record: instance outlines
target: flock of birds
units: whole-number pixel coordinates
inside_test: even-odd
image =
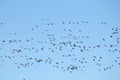
[[[0,39],[0,66],[4,65],[3,63],[7,62],[7,61],[11,62],[19,69],[24,68],[28,68],[32,66],[34,66],[34,64],[39,63],[39,65],[42,63],[48,64],[54,68],[62,70],[63,72],[67,71],[71,73],[72,73],[75,71],[84,71],[90,68],[88,67],[93,65],[97,68],[94,68],[99,71],[107,71],[112,69],[116,66],[120,67],[120,55],[119,57],[120,51],[120,47],[119,49],[120,43],[120,28],[118,27],[112,28],[110,33],[109,36],[104,37],[100,39],[100,40],[102,44],[94,42],[91,41],[93,45],[89,44],[88,44],[91,39],[93,39],[91,35],[82,35],[82,28],[78,29],[73,29],[76,27],[69,27],[70,26],[79,26],[83,24],[89,25],[88,24],[90,23],[87,21],[61,21],[57,23],[53,22],[48,19],[44,19],[40,20],[45,23],[42,24],[42,27],[38,25],[36,25],[33,27],[29,29],[30,35],[30,37],[25,39],[26,38],[19,39],[16,32],[8,32],[9,36],[14,36],[10,39]],[[0,30],[4,27],[5,24],[1,22],[0,25]],[[106,22],[102,22],[99,24],[103,25],[107,25],[107,23]],[[109,59],[111,60],[111,63],[104,63],[106,62],[110,62],[105,60],[110,60]],[[104,55],[108,55],[108,58],[106,59],[106,56]],[[64,26],[69,26],[67,27]],[[15,37],[16,39],[13,38]],[[112,42],[107,42],[110,41]],[[93,51],[94,53],[91,52]],[[55,30],[54,28],[55,26]],[[114,55],[114,59],[113,57]]]

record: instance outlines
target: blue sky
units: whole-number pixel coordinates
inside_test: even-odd
[[[116,29],[116,28],[120,29],[120,1],[118,0],[0,0],[0,23],[4,24],[0,24],[0,56],[2,56],[2,58],[0,58],[0,80],[56,80],[106,80],[104,79],[113,80],[119,80],[120,78],[120,66],[117,64],[120,63],[120,60],[117,60],[117,63],[115,63],[116,57],[120,57],[119,52],[108,52],[109,48],[110,47],[103,47],[105,45],[116,44],[118,45],[114,47],[119,51],[120,44],[117,44],[116,41],[120,37],[119,34],[115,34],[111,40],[110,36],[112,32],[112,28]],[[83,41],[85,46],[89,46],[90,45],[92,47],[100,44],[102,47],[93,49],[90,49],[90,51],[85,51],[84,54],[76,49],[71,52],[70,47],[63,47],[62,51],[57,50],[56,49],[54,53],[50,52],[50,48],[55,48],[49,43],[48,45],[47,43],[43,44],[38,44],[38,43],[47,41],[49,40],[47,34],[53,34],[56,39],[55,44],[59,43],[61,41],[70,41],[74,43],[75,41],[72,37],[70,38],[69,39],[71,33],[73,37],[76,36],[76,35],[82,37],[77,41]],[[69,72],[71,71],[64,71],[58,68],[53,67],[54,63],[57,62],[65,61],[66,62],[58,67],[64,66],[66,68],[70,64],[78,65],[78,62],[74,63],[70,60],[71,58],[64,58],[60,56],[64,54],[66,55],[71,54],[73,55],[74,53],[77,55],[72,57],[74,58],[81,59],[84,57],[88,62],[88,63],[84,65],[85,69],[76,70],[71,73]],[[37,64],[34,60],[34,65],[27,68],[21,67],[18,70],[17,66],[20,63],[28,62],[27,61],[25,57],[21,58],[20,56],[26,56],[26,55],[30,57],[35,58],[35,57],[43,59],[43,62]],[[21,54],[16,53],[12,54],[11,54],[13,49],[17,49],[30,48],[35,47],[35,51],[23,50]],[[92,60],[95,54],[98,60],[98,57],[102,56],[103,60],[101,61],[102,67],[96,66],[97,62],[92,61]],[[54,60],[53,64],[44,63],[44,59],[45,60],[50,57]],[[20,40],[23,42],[19,43],[13,43],[9,44],[6,42],[10,40]],[[104,71],[104,68],[109,66],[114,65],[114,67],[110,70]],[[4,57],[7,55],[8,56],[13,56],[16,57],[10,60],[9,61],[8,57]],[[89,39],[85,38],[83,40],[83,35],[84,37],[89,36],[90,38]],[[42,51],[38,49],[43,48],[44,46],[45,50]],[[27,43],[26,41],[27,39],[32,41]],[[68,38],[62,39],[60,38],[63,37],[65,36]],[[5,39],[6,43],[1,42]],[[106,41],[101,40],[103,39],[104,37]],[[62,24],[63,21],[66,24]],[[81,30],[81,33],[79,33],[79,30]],[[50,38],[54,38],[51,35]],[[102,71],[98,71],[99,68]],[[30,62],[32,63],[32,61],[29,61]],[[79,22],[79,24],[76,23]],[[30,39],[33,38],[33,40]],[[111,50],[115,48],[110,49]],[[14,64],[17,63],[17,65]],[[37,25],[38,27],[35,26]],[[49,31],[44,31],[47,30]],[[69,31],[72,30],[71,32]]]

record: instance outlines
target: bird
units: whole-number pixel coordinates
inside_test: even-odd
[[[94,67],[97,67],[96,71],[107,71],[113,69],[115,65],[119,65],[120,67],[120,63],[119,60],[120,60],[119,56],[115,55],[117,56],[116,59],[111,58],[112,57],[115,57],[108,54],[109,53],[112,55],[119,53],[120,53],[119,45],[120,41],[119,34],[120,30],[119,26],[118,28],[111,28],[110,33],[104,37],[99,37],[99,38],[96,36],[102,36],[100,35],[95,34],[96,40],[94,40],[92,33],[94,30],[88,34],[87,35],[83,34],[89,32],[87,28],[86,30],[80,27],[76,27],[75,29],[75,26],[79,26],[81,24],[89,25],[89,22],[87,21],[82,20],[78,22],[79,21],[69,21],[71,20],[65,21],[56,22],[48,20],[43,24],[41,23],[44,27],[35,24],[35,26],[30,27],[28,32],[30,32],[30,37],[29,34],[25,34],[21,32],[23,34],[27,37],[24,38],[20,36],[19,36],[17,31],[14,32],[8,31],[8,33],[4,33],[9,35],[7,38],[5,35],[5,39],[0,38],[0,51],[1,53],[5,51],[6,53],[2,54],[5,56],[0,56],[0,64],[3,63],[8,60],[13,60],[14,64],[17,68],[18,69],[27,68],[29,69],[35,65],[33,64],[40,65],[45,65],[41,63],[45,63],[52,67],[53,68],[62,70],[64,72],[69,72],[72,74],[76,71],[84,71],[87,69],[92,69],[87,67],[91,66],[86,64],[93,63],[94,63]],[[106,66],[103,64],[106,59],[108,59],[110,55],[110,59],[114,61],[115,62],[111,65]],[[108,24],[105,22],[101,22],[101,24]],[[46,19],[42,19],[42,21],[46,21]],[[104,55],[108,55],[107,56],[108,58],[105,58],[105,56]],[[9,49],[7,49],[7,47],[4,46],[9,46]],[[103,52],[103,53],[99,54],[99,52]],[[23,80],[26,80],[24,77]],[[103,55],[103,54],[105,51],[105,54]],[[94,41],[91,40],[93,39]]]

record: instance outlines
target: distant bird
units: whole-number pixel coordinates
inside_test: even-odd
[[[114,56],[116,57],[115,59],[111,58],[111,54],[113,54],[112,56],[113,58],[115,53],[116,54],[120,53],[119,45],[120,41],[119,32],[120,32],[120,28],[112,28],[110,33],[104,37],[103,38],[99,37],[97,37],[101,35],[94,34],[97,36],[94,36],[96,38],[95,41],[92,34],[95,30],[90,33],[86,35],[83,33],[86,33],[84,29],[80,27],[79,24],[84,24],[88,25],[90,23],[87,21],[83,21],[83,20],[79,22],[77,21],[71,21],[69,20],[65,22],[63,21],[57,22],[57,24],[52,21],[46,19],[42,19],[42,21],[46,24],[42,24],[42,26],[36,25],[30,28],[25,34],[21,32],[22,36],[18,35],[17,32],[11,32],[9,31],[4,34],[8,35],[7,34],[10,36],[4,36],[4,38],[1,37],[0,42],[0,53],[2,53],[0,57],[0,64],[2,64],[6,62],[4,61],[10,62],[7,60],[11,60],[15,63],[14,64],[18,69],[27,68],[34,66],[34,64],[41,65],[45,65],[41,63],[45,63],[51,66],[56,69],[60,69],[64,72],[69,71],[67,72],[74,73],[74,71],[85,71],[86,69],[90,69],[88,68],[89,66],[91,70],[91,65],[87,65],[86,67],[86,64],[90,63],[90,64],[94,63],[94,66],[92,66],[93,68],[96,67],[97,69],[97,71],[103,71],[101,70],[107,71],[114,68],[114,66],[119,65],[120,67],[120,57],[117,55]],[[107,59],[109,59],[109,56],[111,61],[113,61],[115,62],[111,65],[106,66],[102,63],[104,63],[104,60],[106,64],[110,64],[105,61]],[[105,26],[106,22],[102,22],[100,23],[104,25],[102,26]],[[105,55],[108,57],[105,60]],[[4,24],[2,23],[0,23],[0,26]],[[99,53],[99,52],[104,52],[100,54]],[[24,77],[23,80],[26,80]],[[79,26],[79,27],[75,27],[75,26]],[[83,27],[86,28],[88,27]],[[30,30],[30,34],[29,32]]]
[[[4,27],[2,26],[4,25],[2,21],[0,24],[0,27]]]

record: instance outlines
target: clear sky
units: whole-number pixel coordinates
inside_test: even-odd
[[[0,0],[0,80],[120,80],[120,32],[120,0]]]

